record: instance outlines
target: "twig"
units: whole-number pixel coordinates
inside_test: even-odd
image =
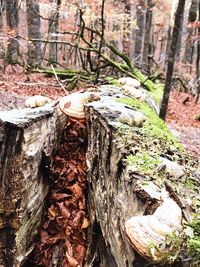
[[[60,85],[56,84],[42,83],[31,83],[21,82],[17,82],[16,84],[28,86],[43,86],[54,87],[58,87],[59,86],[60,88]]]
[[[54,73],[56,79],[59,84],[66,94],[68,94],[67,90],[65,88],[61,82],[60,82],[55,70],[52,64],[51,63],[51,67]]]

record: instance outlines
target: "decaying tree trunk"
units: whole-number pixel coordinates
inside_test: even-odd
[[[89,267],[93,266],[97,267],[134,267],[155,266],[154,264],[149,263],[134,250],[129,243],[125,231],[125,222],[133,216],[148,214],[152,214],[159,204],[159,191],[167,185],[176,200],[180,200],[179,204],[183,211],[184,216],[188,218],[188,210],[183,195],[189,193],[184,187],[184,182],[180,182],[185,180],[184,167],[174,162],[171,156],[170,164],[174,165],[174,174],[166,167],[162,182],[158,183],[159,178],[153,178],[150,173],[145,174],[145,171],[141,171],[139,165],[143,168],[148,165],[148,160],[144,160],[139,163],[140,153],[143,153],[144,144],[155,144],[151,148],[159,154],[159,146],[162,150],[161,154],[168,159],[168,153],[174,153],[179,157],[176,149],[172,152],[167,151],[167,147],[165,147],[165,138],[160,143],[156,136],[152,135],[152,139],[143,132],[142,127],[133,126],[133,120],[134,107],[132,111],[126,104],[130,103],[131,99],[123,104],[116,102],[116,98],[120,93],[117,88],[107,87],[109,96],[113,94],[113,98],[107,96],[102,98],[100,102],[94,102],[87,105],[88,137],[88,150],[87,154],[88,174],[88,185],[89,195],[88,195],[90,219],[91,224],[89,238],[90,249],[88,255],[85,266]],[[187,262],[179,262],[167,264],[166,266],[189,266]],[[177,193],[173,184],[178,184],[178,188],[183,188]],[[132,164],[128,160],[130,154],[133,159]],[[142,241],[144,233],[141,233],[140,237]],[[144,149],[146,154],[152,153]],[[156,266],[163,266],[161,263]],[[151,119],[151,116],[146,119]]]
[[[162,193],[164,188],[168,191],[170,198],[180,210],[180,219],[188,223],[191,218],[191,202],[193,210],[198,211],[198,197],[195,204],[196,192],[200,185],[199,179],[198,164],[183,151],[164,123],[148,105],[149,101],[148,95],[141,101],[131,96],[120,87],[105,85],[100,88],[101,99],[95,102],[88,103],[85,108],[88,133],[88,144],[86,160],[88,169],[87,173],[88,185],[87,205],[90,218],[90,225],[88,231],[88,243],[89,247],[85,261],[84,267],[136,267],[155,266],[154,262],[150,263],[147,255],[141,254],[136,245],[132,247],[125,228],[126,221],[135,216],[141,216],[152,215],[163,202]],[[32,249],[34,236],[40,223],[44,202],[49,186],[48,182],[49,161],[54,149],[58,150],[60,132],[63,131],[62,125],[66,118],[62,116],[54,105],[49,104],[41,108],[6,111],[0,113],[0,143],[1,147],[0,158],[0,175],[1,179],[0,192],[0,266],[7,267],[19,267],[22,262]],[[175,236],[167,242],[163,241],[161,248],[166,245],[168,253],[163,259],[171,267],[179,266],[186,267],[193,259],[187,253],[186,243],[187,237],[182,240],[181,231],[179,236]],[[58,238],[52,259],[56,258],[51,266],[79,267],[83,265],[73,261],[65,263],[58,256],[66,254],[70,259],[74,257],[72,248],[64,251],[67,247],[61,244],[57,246],[62,239]],[[146,228],[140,227],[140,239],[135,242],[142,242],[146,236],[151,236],[152,232],[159,235],[159,231],[154,230],[158,226],[154,224]],[[75,226],[71,225],[68,235],[72,239],[80,234],[74,219]],[[172,210],[168,207],[164,214],[164,228],[168,221]],[[179,255],[178,261],[174,263],[170,259]],[[66,172],[79,165],[66,167]],[[79,152],[80,147],[75,146],[74,154]],[[149,243],[146,243],[146,253],[149,253]],[[45,246],[46,239],[45,235],[41,247]],[[69,189],[74,186],[73,175],[71,183]],[[69,143],[75,141],[69,136]],[[79,142],[83,144],[83,139],[79,137]],[[63,192],[69,196],[69,190]],[[161,261],[157,266],[164,266]],[[76,135],[76,130],[70,132]],[[88,221],[86,226],[80,226],[88,228]],[[51,214],[55,220],[55,215]],[[176,250],[171,251],[171,247]]]
[[[47,194],[49,186],[47,173],[48,163],[47,159],[51,157],[52,152],[58,142],[59,133],[61,129],[62,122],[62,118],[57,108],[49,104],[47,106],[33,110],[27,109],[4,111],[0,112],[0,206],[0,266],[7,267],[18,267],[30,251],[31,251],[35,235],[39,226],[44,205],[44,201]]]

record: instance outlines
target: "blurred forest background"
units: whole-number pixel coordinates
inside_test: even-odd
[[[169,47],[171,39],[175,13],[178,0],[171,0],[167,1],[161,0],[139,0],[135,1],[127,0],[111,0],[107,1],[97,0],[74,1],[56,0],[6,0],[8,1],[0,0],[0,52],[1,68],[4,69],[10,64],[14,65],[19,64],[24,68],[36,66],[49,66],[52,64],[56,68],[85,70],[89,72],[96,72],[98,65],[98,54],[91,49],[90,43],[111,59],[116,60],[120,62],[120,59],[109,45],[115,47],[130,57],[132,64],[142,70],[154,80],[157,78],[164,78]],[[177,45],[174,80],[181,91],[190,91],[196,93],[199,76],[199,48],[198,44],[199,36],[199,0],[186,0],[186,2]],[[101,65],[105,75],[115,75],[113,67],[106,65]],[[85,41],[81,36],[82,27],[84,22],[84,35]]]

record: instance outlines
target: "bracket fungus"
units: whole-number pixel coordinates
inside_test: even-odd
[[[34,108],[43,106],[49,103],[50,103],[50,99],[47,97],[40,95],[34,95],[36,96],[32,96],[26,99],[25,104],[26,107],[29,108]]]
[[[121,85],[124,85],[131,86],[135,88],[137,88],[141,86],[141,83],[137,80],[133,78],[129,77],[121,77],[123,78],[119,78],[118,81]]]
[[[130,126],[133,126],[142,127],[144,123],[146,120],[146,119],[145,115],[141,112],[133,110],[128,110],[124,112],[120,115],[118,120],[122,123],[124,123]]]
[[[81,120],[85,119],[85,116],[84,105],[90,102],[99,100],[100,98],[99,94],[98,93],[88,92],[80,93],[82,92],[78,92],[64,97],[60,99],[59,104],[61,111],[67,115],[72,118]]]
[[[129,241],[132,247],[142,256],[146,259],[153,262],[157,263],[161,263],[168,260],[166,258],[168,255],[170,259],[175,255],[176,255],[180,247],[175,245],[176,241],[175,239],[181,239],[181,232],[183,231],[182,222],[182,213],[181,209],[175,201],[171,198],[170,198],[168,193],[165,189],[162,193],[162,198],[163,202],[155,211],[152,215],[135,216],[129,219],[125,224],[125,231]],[[171,236],[172,237],[170,241],[167,239]]]
[[[145,94],[142,90],[136,89],[136,88],[129,85],[123,85],[122,89],[123,89],[125,94],[127,94],[127,95],[138,99],[142,101],[144,101],[146,99],[146,95]]]

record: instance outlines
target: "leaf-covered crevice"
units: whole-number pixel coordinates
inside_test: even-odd
[[[89,225],[86,203],[86,163],[85,158],[87,139],[87,133],[85,121],[66,119],[66,124],[63,131],[60,144],[54,154],[52,161],[50,164],[49,183],[51,184],[49,193],[46,202],[46,212],[38,232],[38,236],[35,244],[35,248],[23,266],[42,266],[46,267],[53,266],[83,266],[84,264],[87,247],[87,229]]]

